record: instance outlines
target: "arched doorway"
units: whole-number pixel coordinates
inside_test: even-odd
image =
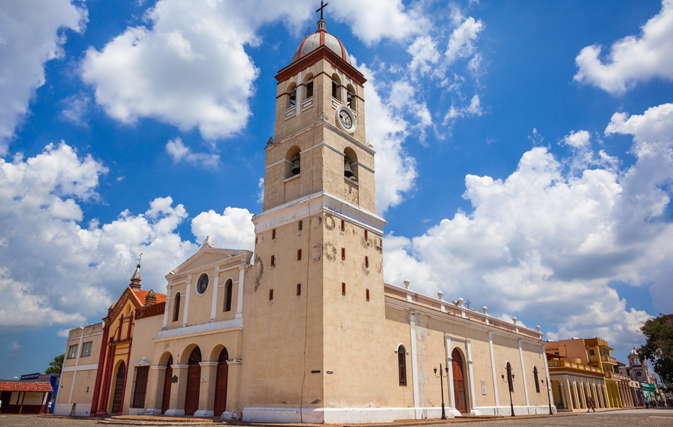
[[[170,355],[166,365],[165,377],[164,381],[162,403],[162,413],[165,413],[169,408],[173,373],[172,369],[173,359]]]
[[[220,416],[226,409],[227,390],[228,378],[228,366],[227,361],[229,357],[225,347],[220,353],[218,360],[215,395],[214,412],[215,416]]]
[[[195,347],[193,351],[191,352],[188,363],[187,386],[184,410],[186,415],[193,415],[198,409],[200,389],[200,385],[201,367],[199,363],[202,361],[201,353],[199,347]]]
[[[112,409],[113,414],[121,413],[122,409],[122,399],[126,369],[125,363],[122,361],[119,366],[116,377],[115,384],[113,400]]]
[[[467,411],[466,393],[465,386],[465,378],[461,353],[455,348],[452,353],[452,363],[453,379],[456,409],[462,413],[466,413]]]

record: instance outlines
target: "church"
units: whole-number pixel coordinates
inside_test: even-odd
[[[143,289],[139,265],[128,286],[100,323],[71,330],[66,345],[66,356],[55,413],[62,415],[97,415],[114,414],[219,417],[255,422],[310,423],[367,423],[473,415],[548,414],[557,411],[549,397],[549,377],[542,333],[489,315],[485,306],[480,312],[458,301],[445,301],[441,292],[435,297],[416,292],[412,283],[384,283],[382,249],[385,220],[375,212],[375,150],[366,140],[364,77],[351,63],[346,48],[337,37],[327,32],[322,9],[317,31],[303,39],[288,65],[278,72],[274,136],[266,144],[263,211],[252,218],[255,228],[255,251],[216,248],[208,238],[198,252],[166,274],[166,295]]]

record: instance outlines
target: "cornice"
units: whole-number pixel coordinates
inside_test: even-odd
[[[377,215],[324,191],[320,191],[255,215],[252,220],[255,225],[255,233],[259,233],[276,227],[284,223],[301,219],[320,212],[325,212],[366,229],[380,236],[383,236],[383,229],[386,223],[385,219]]]
[[[280,70],[275,77],[279,84],[284,81],[295,75],[300,71],[310,67],[319,61],[324,59],[341,71],[352,80],[362,86],[367,81],[363,74],[350,64],[332,51],[325,44],[316,49],[306,56]]]

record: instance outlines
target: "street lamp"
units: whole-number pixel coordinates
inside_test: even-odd
[[[548,382],[547,386],[548,392],[548,397],[549,411],[549,415],[553,415],[553,413],[551,405],[551,399],[552,393],[551,386]],[[544,379],[543,379],[541,380],[540,380],[544,387]]]
[[[435,367],[434,370],[435,376],[440,378],[441,397],[442,401],[442,413],[441,417],[442,421],[447,419],[445,413],[445,406],[443,394],[443,378],[446,377],[448,383],[448,367],[444,368],[444,373],[442,370],[442,364],[440,363],[439,371],[439,375],[437,375],[438,370]],[[446,376],[443,374],[446,373]]]
[[[511,416],[513,417],[515,416],[514,411],[512,398],[513,384],[513,380],[515,376],[512,372],[511,364],[508,361],[506,367],[507,375],[507,379],[509,392],[511,411]],[[505,378],[505,374],[502,375],[503,381]]]

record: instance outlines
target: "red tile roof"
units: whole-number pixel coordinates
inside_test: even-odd
[[[147,290],[135,290],[131,289],[139,300],[140,300],[142,306],[143,304],[144,306],[146,297],[149,291]],[[166,302],[166,294],[156,293],[155,292],[156,298],[156,302],[157,304]]]
[[[0,381],[0,391],[11,391],[34,392],[51,392],[53,391],[52,387],[50,383],[29,382],[13,381]]]

